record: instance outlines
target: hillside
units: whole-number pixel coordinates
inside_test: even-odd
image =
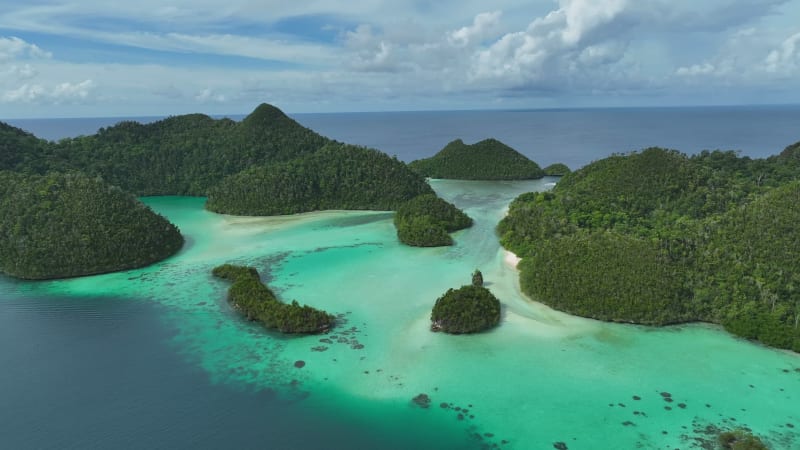
[[[15,171],[25,167],[42,171],[44,162],[44,151],[49,146],[48,142],[37,138],[31,134],[10,125],[0,122],[0,170],[10,170]]]
[[[300,125],[272,105],[262,104],[240,122],[224,119],[215,119],[199,113],[172,117],[148,124],[126,121],[100,130],[94,135],[67,139],[45,145],[43,156],[28,157],[34,151],[32,146],[19,147],[14,158],[23,160],[22,164],[16,164],[15,170],[40,174],[51,171],[80,170],[91,176],[100,176],[110,183],[138,196],[157,195],[184,195],[203,196],[209,188],[224,178],[256,164],[288,161],[314,152],[330,141]]]
[[[471,145],[466,144],[459,139],[449,143],[433,157],[411,162],[409,167],[426,177],[448,179],[481,180],[505,180],[536,179],[541,178],[545,175],[539,165],[505,144],[494,139],[487,139]]]
[[[419,195],[434,192],[422,177],[409,169],[404,163],[379,151],[345,144],[329,143],[314,154],[284,163],[255,166],[227,178],[210,190],[206,208],[217,213],[244,215],[279,215],[329,209],[371,210],[394,210],[402,203]]]
[[[498,226],[502,244],[524,258],[520,266],[521,288],[530,296],[560,310],[596,319],[657,325],[691,321],[706,321],[722,324],[733,333],[777,347],[800,351],[800,277],[800,230],[795,225],[800,219],[800,182],[795,182],[799,170],[791,163],[797,143],[779,156],[755,161],[729,152],[704,152],[690,158],[676,151],[653,148],[626,155],[613,155],[565,176],[552,192],[523,194],[511,204],[509,214]]]
[[[438,197],[434,194],[424,194],[416,197],[404,203],[398,208],[394,218],[394,222],[399,240],[406,245],[424,247],[448,246],[454,243],[449,233],[471,227],[474,221],[454,205]]]
[[[0,271],[15,277],[27,279],[48,279],[81,276],[142,267],[163,259],[177,252],[183,246],[183,239],[177,228],[130,195],[97,179],[76,173],[69,174],[27,175],[6,171],[0,173]]]

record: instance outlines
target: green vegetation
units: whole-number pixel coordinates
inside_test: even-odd
[[[800,349],[800,230],[796,226],[800,221],[800,180],[799,144],[794,144],[777,156],[762,161],[741,157],[732,152],[704,152],[690,158],[676,151],[653,148],[626,155],[613,155],[563,177],[552,192],[522,194],[511,204],[509,214],[498,227],[503,245],[523,258],[519,266],[521,287],[530,296],[562,311],[603,320],[659,325],[691,321],[718,322],[734,334],[780,348]]]
[[[43,157],[43,153],[49,144],[48,142],[37,138],[31,134],[10,125],[0,122],[0,170],[17,170],[23,167],[35,168],[38,172],[42,170]]]
[[[458,289],[450,289],[436,301],[431,314],[431,331],[442,331],[453,334],[476,333],[494,327],[500,322],[500,302],[489,290],[483,287],[471,285],[465,285]]]
[[[481,271],[476,269],[473,273],[472,276],[472,285],[475,286],[482,287],[484,283],[483,275],[482,275]]]
[[[719,444],[723,450],[768,450],[768,447],[756,436],[751,433],[744,430],[735,430],[721,433],[718,438]]]
[[[544,174],[548,176],[563,176],[572,172],[569,167],[562,163],[556,163],[548,166],[543,169]]]
[[[472,219],[452,204],[438,197],[434,194],[424,194],[416,197],[411,200],[400,205],[395,215],[394,221],[400,241],[408,245],[422,247],[448,246],[454,244],[449,233],[472,226]]]
[[[277,330],[283,333],[308,334],[323,332],[331,328],[335,322],[335,317],[329,313],[304,305],[300,305],[295,301],[289,304],[281,303],[270,289],[262,283],[256,268],[224,264],[213,269],[213,276],[233,282],[228,292],[228,301],[249,320],[259,322],[268,328]]]
[[[76,173],[62,174],[32,175],[3,171],[0,175],[0,271],[15,277],[27,279],[48,279],[81,276],[142,267],[163,259],[177,252],[183,246],[183,239],[176,227],[132,196],[95,178]]]
[[[226,179],[210,190],[206,207],[213,212],[243,215],[266,215],[289,214],[326,209],[375,210],[394,210],[404,202],[419,195],[433,192],[422,177],[408,169],[405,164],[376,150],[338,143],[330,143],[311,155],[285,163],[252,167]]]
[[[459,139],[451,142],[435,155],[430,158],[418,160],[408,164],[412,169],[427,177],[449,179],[480,180],[505,180],[536,179],[544,177],[542,169],[534,162],[510,147],[494,139],[487,139],[471,145],[466,144]]]
[[[330,141],[300,125],[273,106],[262,104],[240,123],[227,119],[216,120],[201,114],[194,114],[172,117],[148,124],[127,121],[99,130],[98,134],[62,140],[56,143],[38,143],[21,147],[17,145],[13,158],[14,167],[6,167],[10,163],[0,160],[2,167],[30,173],[76,170],[82,171],[91,176],[100,176],[108,182],[136,195],[185,195],[204,196],[207,190],[225,177],[239,172],[253,165],[285,161],[313,153]],[[4,139],[6,133],[3,127],[0,131],[0,149],[10,141]],[[3,151],[4,159],[12,159]]]

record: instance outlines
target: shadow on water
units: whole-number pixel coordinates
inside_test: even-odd
[[[437,430],[405,430],[403,426],[389,427],[366,422],[362,419],[313,411],[302,402],[282,399],[269,389],[257,391],[211,383],[205,370],[185,361],[168,342],[175,333],[160,320],[162,308],[149,303],[113,298],[83,298],[4,295],[0,296],[0,393],[3,403],[0,413],[5,448],[258,448],[314,449],[333,448],[432,448],[464,448],[468,441],[432,442]],[[16,283],[3,278],[3,288]]]

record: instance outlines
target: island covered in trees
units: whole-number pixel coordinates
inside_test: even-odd
[[[214,212],[241,215],[279,215],[330,209],[367,210],[395,210],[406,201],[423,194],[436,197],[431,188],[422,177],[412,171],[402,162],[376,150],[344,144],[329,142],[314,153],[287,162],[253,166],[235,175],[226,178],[209,190],[206,208]]]
[[[274,329],[283,333],[300,334],[309,334],[320,333],[328,330],[335,325],[335,317],[328,313],[294,301],[288,304],[280,302],[272,291],[261,281],[257,269],[250,267],[225,264],[213,269],[213,276],[232,282],[227,297],[233,308],[239,311],[249,320],[258,322],[270,329]]]
[[[48,279],[83,276],[143,267],[173,255],[184,245],[183,237],[175,226],[143,204],[132,195],[99,179],[79,173],[49,173],[45,175],[25,174],[0,170],[0,271],[12,276],[25,279]]]
[[[410,163],[409,167],[426,177],[444,179],[481,180],[511,180],[534,179],[542,178],[545,174],[540,166],[512,148],[495,139],[487,139],[471,145],[465,144],[460,138],[449,143],[433,157],[417,160]]]
[[[448,246],[454,244],[450,233],[470,227],[473,223],[472,219],[452,204],[438,197],[434,194],[424,194],[416,197],[409,201],[404,203],[398,208],[394,218],[394,222],[399,240],[403,243],[411,246],[426,247]]]
[[[524,193],[511,204],[509,214],[497,227],[503,245],[523,258],[519,266],[522,290],[534,299],[568,313],[609,321],[662,325],[694,321],[716,322],[732,333],[776,347],[800,351],[800,207],[800,142],[785,149],[781,154],[765,159],[750,159],[729,151],[706,151],[690,157],[676,151],[654,148],[599,160],[563,177],[551,192]]]
[[[562,163],[554,163],[544,168],[543,171],[546,176],[563,176],[568,174],[572,171],[569,167]]]
[[[464,334],[480,332],[496,326],[500,320],[500,302],[487,288],[477,284],[477,280],[473,277],[473,284],[463,286],[457,289],[450,289],[436,301],[431,314],[431,330],[435,332],[442,331],[452,334]],[[483,281],[481,276],[481,285]]]

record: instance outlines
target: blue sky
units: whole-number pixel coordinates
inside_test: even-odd
[[[361,0],[354,2],[319,0],[293,2],[266,0],[140,0],[125,3],[94,0],[0,0],[0,118],[169,115],[196,112],[212,114],[245,114],[264,101],[290,112],[311,112],[632,106],[653,106],[800,103],[800,0],[581,0],[409,1]]]

